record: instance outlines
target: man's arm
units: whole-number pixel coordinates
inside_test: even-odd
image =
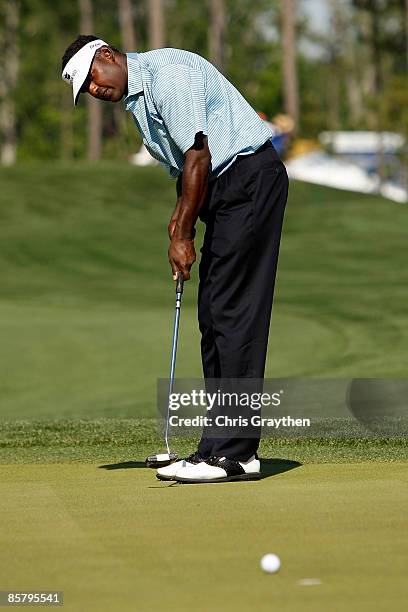
[[[183,174],[180,174],[177,179],[176,188],[177,197],[176,204],[175,208],[169,222],[168,229],[169,239],[171,240],[174,231],[178,216],[180,208],[181,203],[182,187],[182,180]]]
[[[201,132],[196,134],[194,145],[186,151],[182,179],[182,190],[181,195],[178,199],[169,227],[169,232],[173,220],[174,228],[168,253],[170,263],[173,273],[173,277],[177,276],[178,271],[182,272],[184,279],[188,280],[190,276],[189,272],[196,258],[194,246],[194,237],[195,231],[194,227],[200,211],[206,199],[211,159],[207,138]]]

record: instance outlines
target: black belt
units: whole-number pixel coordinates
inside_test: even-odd
[[[264,144],[253,153],[250,155],[254,155],[258,153],[266,150],[273,147],[272,142],[268,139]]]
[[[269,148],[273,148],[273,146],[270,140],[269,139],[255,151],[254,152],[240,155],[240,153],[238,153],[236,158],[232,164],[227,168],[227,172],[235,163],[245,160],[245,159],[256,155],[268,149]],[[209,179],[210,184],[214,182],[218,177],[214,176]]]
[[[257,149],[254,152],[240,155],[239,152],[233,163],[237,162],[235,161],[240,161],[245,159],[256,155],[268,149],[269,148],[273,148],[273,146],[269,138],[266,142]]]

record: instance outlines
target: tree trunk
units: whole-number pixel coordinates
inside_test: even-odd
[[[373,62],[375,71],[374,70],[375,86],[375,94],[377,98],[380,95],[382,87],[382,57],[380,43],[381,16],[376,1],[372,4],[374,8],[371,14],[372,34]]]
[[[88,135],[87,156],[90,161],[95,161],[100,159],[102,147],[102,107],[100,101],[87,94],[88,124]],[[93,34],[93,21],[92,0],[79,0],[80,18],[80,25],[81,33],[86,34]]]
[[[344,13],[344,7],[336,0],[329,0],[328,5],[330,12],[330,21],[329,48],[330,58],[329,67],[330,73],[328,76],[331,84],[328,89],[329,109],[328,115],[329,119],[329,127],[333,130],[339,130],[341,123],[341,116],[340,104],[341,94],[344,77],[343,76],[344,57],[347,53],[342,53],[341,49],[343,41],[346,41],[348,30]]]
[[[164,9],[162,0],[149,0],[149,48],[154,49],[165,47],[164,18]]]
[[[210,59],[217,68],[222,72],[224,68],[225,58],[225,24],[226,20],[225,15],[225,4],[224,0],[209,0],[210,16],[209,41],[209,53]]]
[[[281,0],[282,22],[283,69],[284,89],[284,96],[285,112],[294,120],[294,133],[298,130],[299,116],[298,82],[296,58],[296,11],[295,0]]]
[[[121,35],[123,48],[123,52],[132,52],[136,50],[136,41],[133,17],[133,13],[132,0],[118,0],[119,19],[121,30]]]
[[[359,82],[357,76],[353,67],[349,65],[346,76],[346,90],[347,94],[349,115],[351,125],[355,130],[360,126],[360,122],[363,115],[363,105],[362,94]]]
[[[383,81],[382,60],[380,41],[381,15],[377,3],[373,3],[373,11],[371,15],[372,19],[372,36],[373,58],[375,81],[375,96],[376,100],[379,100],[382,92]],[[379,141],[379,148],[377,157],[378,171],[381,183],[385,180],[386,171],[384,150],[383,150],[382,127],[381,107],[379,103],[376,104],[376,131],[381,134]]]
[[[347,22],[344,41],[345,53],[345,81],[346,93],[348,104],[348,117],[350,125],[353,129],[361,129],[361,121],[364,117],[363,90],[361,64],[365,63],[362,56],[363,50],[362,46],[355,37],[355,31],[353,27],[356,23],[355,17],[352,12]]]
[[[15,105],[13,96],[17,82],[19,67],[19,43],[18,32],[20,12],[20,4],[19,0],[7,0],[3,8],[5,16],[3,42],[1,46],[1,53],[0,62],[2,62],[0,69],[0,131],[2,140],[1,151],[1,164],[8,166],[13,165],[16,161],[17,145],[16,126]]]
[[[332,60],[329,65],[330,73],[333,78],[328,92],[328,100],[329,104],[328,115],[328,123],[330,130],[337,131],[340,127],[340,109],[339,105],[340,95],[340,84],[338,78],[336,74],[339,68],[337,60]]]
[[[406,55],[407,69],[408,67],[408,0],[405,0],[405,33],[406,51]]]

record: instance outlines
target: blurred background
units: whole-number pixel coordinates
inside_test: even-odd
[[[7,418],[93,416],[141,416],[154,414],[156,377],[167,375],[174,291],[167,260],[167,224],[175,202],[175,183],[145,155],[139,135],[122,104],[109,105],[82,95],[78,108],[73,108],[71,88],[61,81],[61,56],[77,34],[96,34],[124,51],[144,51],[169,45],[197,52],[218,66],[276,132],[273,140],[287,166],[292,181],[281,250],[267,376],[401,376],[406,375],[408,274],[406,270],[408,83],[408,0],[73,0],[1,0],[0,11],[0,416]],[[197,267],[187,288],[182,319],[178,376],[201,376],[195,306]]]
[[[59,82],[61,56],[66,46],[80,33],[95,33],[124,51],[142,51],[168,46],[188,49],[207,57],[231,80],[263,117],[275,124],[277,146],[286,157],[298,157],[314,151],[324,151],[332,156],[315,155],[303,158],[293,169],[293,176],[319,181],[330,171],[341,188],[341,161],[348,163],[354,188],[373,192],[390,179],[385,195],[405,201],[404,192],[397,187],[406,187],[406,176],[401,166],[408,126],[408,42],[408,0],[79,0],[70,2],[39,0],[2,0],[0,11],[2,50],[0,62],[0,119],[1,163],[7,165],[29,160],[127,159],[138,150],[138,136],[120,105],[110,106],[97,101],[81,100],[80,109],[73,109],[70,90]],[[142,164],[145,158],[142,154],[135,161]]]

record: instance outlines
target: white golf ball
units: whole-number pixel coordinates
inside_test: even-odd
[[[276,573],[280,569],[281,563],[279,557],[275,554],[270,553],[265,555],[261,558],[260,565],[262,570],[267,573]]]

